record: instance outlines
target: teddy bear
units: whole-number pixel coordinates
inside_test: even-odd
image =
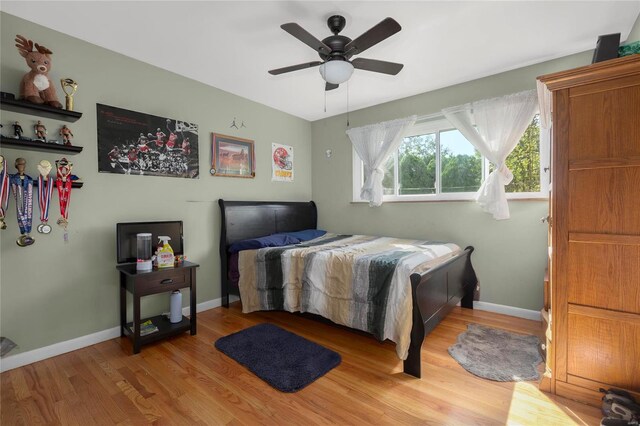
[[[20,55],[25,58],[27,64],[32,70],[22,78],[20,89],[20,98],[36,104],[41,104],[45,103],[56,108],[62,108],[62,104],[58,101],[56,91],[51,81],[48,76],[52,64],[51,57],[52,52],[45,47],[35,43],[35,51],[33,41],[27,39],[21,35],[17,35],[15,41]]]

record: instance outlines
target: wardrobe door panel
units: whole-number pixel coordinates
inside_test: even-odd
[[[613,236],[606,242],[594,242],[603,236],[583,234],[574,239],[570,236],[568,259],[568,299],[569,303],[640,314],[640,236],[633,239]]]
[[[640,235],[640,167],[621,167],[571,171],[569,175],[569,206],[568,219],[570,232],[634,235]]]
[[[568,334],[568,349],[567,370],[569,374],[608,384],[609,385],[634,391],[640,391],[640,365],[638,361],[640,354],[640,315],[625,314],[629,317],[620,317],[624,314],[610,315],[610,311],[569,305]]]
[[[606,82],[607,85],[615,84],[619,87],[614,90],[606,91],[600,91],[605,83],[597,83],[573,89],[569,92],[571,97],[570,104],[571,113],[569,147],[569,160],[579,160],[599,158],[626,158],[640,155],[640,146],[637,142],[640,138],[640,76],[633,76],[622,79]],[[635,84],[635,87],[624,87],[628,84]]]

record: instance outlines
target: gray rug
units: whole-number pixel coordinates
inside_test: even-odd
[[[476,376],[496,381],[523,381],[538,380],[539,376],[536,367],[543,360],[538,349],[540,343],[538,337],[531,335],[521,335],[476,324],[469,324],[467,331],[458,336],[457,343],[448,349],[449,354],[465,369]]]

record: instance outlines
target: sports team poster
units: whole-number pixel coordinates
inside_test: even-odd
[[[293,147],[272,143],[272,181],[281,181],[292,182],[294,178],[293,157]]]
[[[99,104],[97,104],[98,154],[98,162],[99,172],[123,174],[193,178],[199,178],[198,152],[198,126],[195,124]]]

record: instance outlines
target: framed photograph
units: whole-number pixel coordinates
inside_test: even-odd
[[[122,174],[187,178],[198,178],[199,173],[198,152],[198,128],[197,124],[170,118],[162,117],[100,104],[97,104],[97,116],[98,166],[99,172]]]
[[[255,178],[255,164],[254,141],[220,134],[212,133],[212,163],[211,174],[215,176],[223,176],[232,177],[251,178]]]

